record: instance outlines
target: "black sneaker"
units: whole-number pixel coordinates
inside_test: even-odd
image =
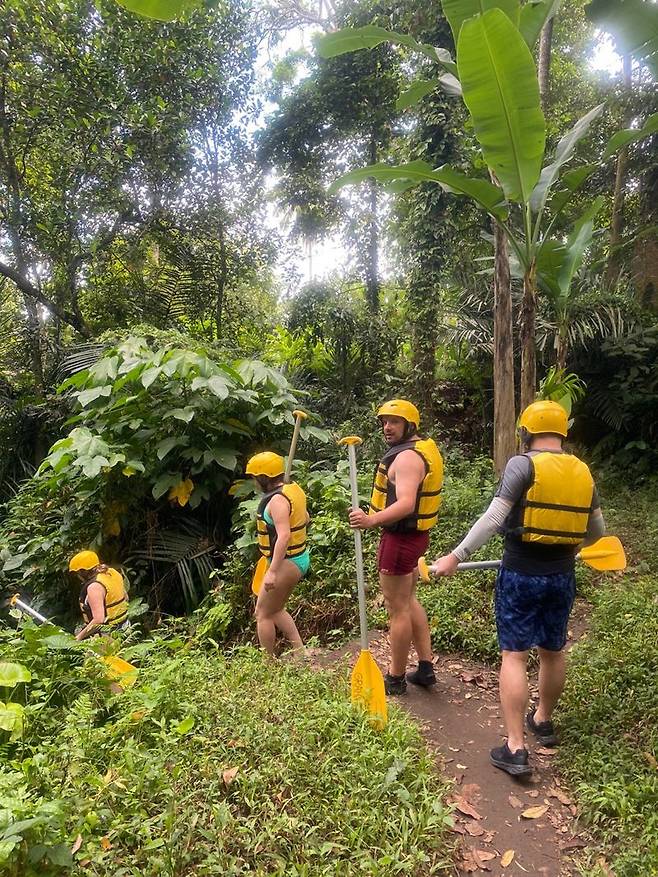
[[[387,673],[384,678],[385,691],[387,695],[401,695],[406,694],[407,686],[404,674],[400,676],[394,676],[388,673]]]
[[[521,776],[531,774],[533,769],[528,762],[528,753],[526,749],[519,749],[512,754],[506,742],[503,746],[495,748],[490,751],[490,761],[496,767],[505,771],[512,776]]]
[[[437,682],[431,661],[420,661],[416,670],[406,675],[406,680],[412,684],[428,688]]]
[[[547,721],[538,723],[534,721],[535,710],[531,710],[526,717],[526,723],[528,728],[537,738],[540,743],[546,747],[557,747],[558,741],[552,721]]]

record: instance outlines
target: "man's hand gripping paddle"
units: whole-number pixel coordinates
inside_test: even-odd
[[[292,412],[295,417],[295,423],[289,452],[286,464],[284,476],[284,483],[290,483],[291,479],[292,466],[295,456],[297,444],[302,422],[308,416],[304,411],[296,409]],[[253,593],[257,596],[261,589],[263,580],[268,567],[268,558],[262,555],[257,564],[253,575],[251,588]]]
[[[133,685],[136,680],[138,671],[136,667],[115,655],[101,656],[102,661],[106,666],[105,675],[109,680],[118,684],[124,689]],[[39,613],[26,603],[20,600],[20,594],[15,594],[10,601],[10,605],[17,608],[22,612],[30,616],[42,624],[49,624],[48,619]]]
[[[606,536],[589,546],[585,547],[575,556],[594,569],[600,571],[620,571],[626,569],[626,558],[623,546],[617,536]],[[487,561],[464,562],[457,565],[457,570],[462,571],[468,570],[497,569],[501,564],[500,560]],[[430,581],[430,574],[429,567],[424,557],[420,557],[418,564],[419,577],[426,582]]]
[[[361,530],[354,528],[357,585],[358,589],[361,652],[351,674],[351,699],[353,704],[357,704],[367,712],[371,723],[377,729],[383,729],[387,722],[387,707],[383,675],[368,648],[368,636],[365,595],[365,583],[361,537]],[[355,446],[361,444],[361,439],[356,436],[349,436],[340,440],[339,444],[346,445],[348,451],[352,506],[355,510],[359,505]]]

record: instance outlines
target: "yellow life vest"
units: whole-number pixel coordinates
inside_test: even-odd
[[[89,623],[92,617],[87,600],[87,590],[90,583],[97,582],[103,586],[106,592],[105,601],[105,615],[104,624],[110,627],[114,627],[124,622],[127,618],[128,600],[123,577],[116,569],[109,568],[105,571],[97,573],[94,579],[82,588],[80,599],[80,608],[85,622]]]
[[[520,526],[511,532],[521,536],[522,541],[552,545],[577,545],[585,538],[594,490],[594,481],[587,465],[573,455],[545,451],[529,456],[533,471],[532,482],[520,503]]]
[[[390,483],[388,476],[389,467],[398,454],[410,448],[420,455],[425,464],[426,474],[418,489],[415,508],[411,515],[384,528],[389,531],[428,530],[436,524],[441,500],[441,493],[443,482],[443,461],[438,448],[432,439],[417,439],[394,446],[384,454],[376,469],[370,504],[369,514],[374,514],[393,504],[396,500],[395,485]]]
[[[257,536],[259,552],[269,559],[272,555],[277,536],[275,525],[267,522],[264,516],[267,505],[275,495],[284,495],[290,506],[290,540],[286,550],[286,558],[299,556],[306,551],[307,527],[307,518],[306,497],[304,491],[294,482],[289,484],[285,484],[264,496],[259,505],[257,513]]]

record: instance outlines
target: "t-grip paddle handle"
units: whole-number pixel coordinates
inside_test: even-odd
[[[360,528],[353,528],[355,546],[356,572],[358,592],[361,650],[364,651],[368,649],[368,637],[365,594],[365,578],[364,574],[362,545]],[[353,509],[359,509],[359,500],[357,478],[356,455],[355,448],[362,443],[362,438],[352,435],[339,439],[339,445],[347,446],[349,465],[349,472],[351,491],[351,503]]]
[[[307,413],[299,409],[295,409],[292,413],[295,418],[295,423],[289,452],[284,475],[284,483],[290,483],[293,462],[295,457],[297,444],[302,421],[308,417]]]

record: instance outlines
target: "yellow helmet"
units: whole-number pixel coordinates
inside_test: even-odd
[[[100,561],[99,557],[95,552],[88,550],[83,550],[74,555],[69,562],[69,572],[76,572],[82,570],[89,570],[99,565]]]
[[[566,438],[568,430],[568,415],[564,408],[556,402],[548,400],[542,400],[533,403],[526,408],[521,415],[519,422],[519,429],[523,429],[530,435],[545,433],[556,434]]]
[[[403,399],[394,399],[386,402],[380,407],[377,413],[377,418],[388,415],[400,417],[414,424],[418,427],[420,423],[420,417],[419,412],[415,405],[408,401]]]
[[[285,466],[283,457],[273,452],[268,451],[257,454],[250,458],[247,464],[246,470],[246,474],[253,476],[265,476],[273,478],[284,474]]]

